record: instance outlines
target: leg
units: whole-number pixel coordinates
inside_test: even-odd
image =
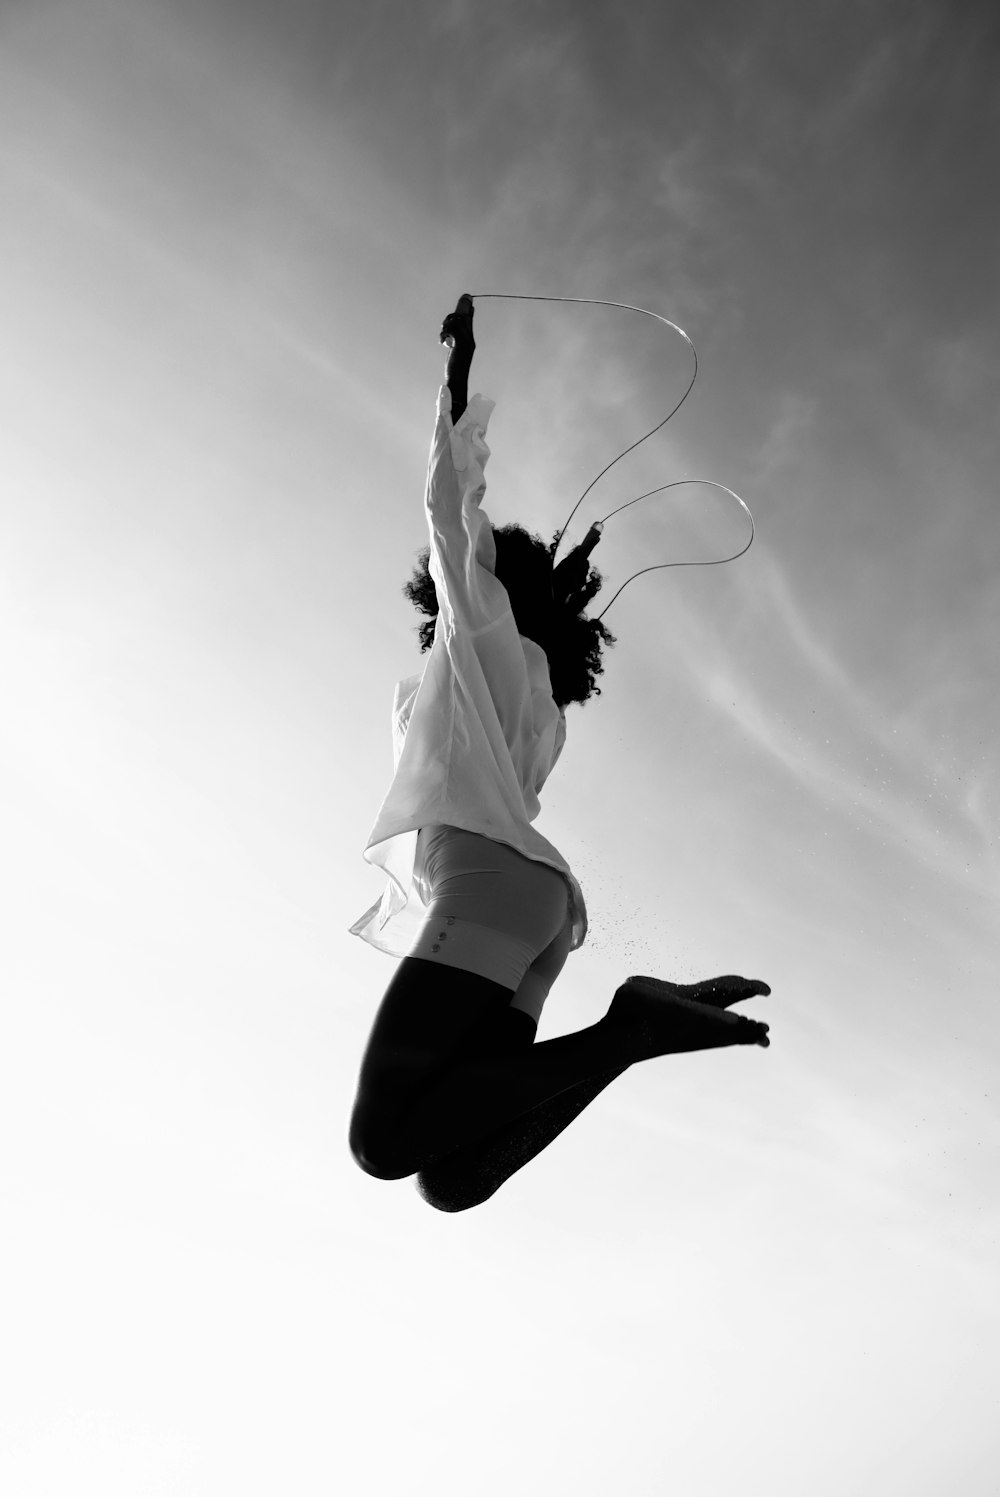
[[[574,1087],[621,1071],[636,1061],[656,1054],[681,1053],[745,1043],[762,1043],[763,1027],[697,1002],[676,1003],[643,995],[636,1001],[630,980],[617,994],[606,1016],[590,1027],[505,1056],[479,1043],[447,1067],[423,1068],[416,1085],[407,1086],[405,1105],[393,1108],[388,1122],[385,1088],[407,1074],[407,1057],[374,1079],[368,1096],[361,1086],[356,1132],[352,1125],[352,1146],[361,1167],[383,1179],[399,1179],[416,1173],[472,1140],[480,1139]],[[414,1007],[433,1005],[433,987],[413,992]],[[481,991],[484,979],[465,973],[469,996]],[[418,980],[431,985],[439,980],[437,970]]]
[[[615,1069],[577,1085],[488,1135],[445,1156],[421,1171],[417,1177],[417,1188],[424,1200],[438,1210],[456,1212],[481,1204],[491,1197],[503,1183],[546,1148],[623,1070]]]
[[[355,1101],[350,1122],[349,1145],[358,1164],[369,1173],[377,1173],[372,1161],[384,1151],[384,1139],[392,1136],[408,1100],[426,1088],[437,1073],[460,1062],[479,1047],[493,1043],[497,1023],[510,1006],[511,990],[481,977],[415,957],[402,958],[382,1000],[362,1058]]]
[[[448,1154],[422,1170],[417,1177],[417,1188],[423,1199],[440,1211],[457,1212],[481,1204],[491,1197],[507,1179],[546,1148],[624,1069],[618,1067],[573,1087],[487,1135]],[[749,983],[737,977],[723,977],[687,986],[660,982],[656,986],[688,1001],[696,1001],[721,1010],[754,995],[771,991],[765,983]],[[525,1020],[513,1037],[515,1048],[534,1043],[534,1025],[527,1017],[512,1011],[510,1018]]]
[[[489,1199],[507,1179],[549,1145],[624,1068],[617,1068],[581,1083],[482,1138],[470,1142],[426,1167],[417,1176],[416,1187],[424,1200],[437,1209],[450,1212],[468,1209]],[[571,946],[571,930],[568,920],[559,934],[531,965],[514,997],[499,1038],[508,1054],[534,1044],[537,1022],[551,988],[565,965]]]

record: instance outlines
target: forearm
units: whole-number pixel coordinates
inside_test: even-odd
[[[475,344],[464,346],[456,342],[449,357],[447,368],[446,382],[451,393],[452,408],[451,412],[453,424],[458,422],[468,405],[468,380]]]

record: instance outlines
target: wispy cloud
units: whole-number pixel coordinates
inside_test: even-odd
[[[706,229],[716,216],[714,201],[706,185],[706,159],[705,142],[694,135],[683,144],[667,152],[656,167],[657,189],[654,201],[665,210],[675,227],[689,233]]]
[[[769,429],[756,454],[747,465],[750,481],[757,491],[765,492],[776,480],[801,463],[809,451],[809,439],[815,430],[819,413],[819,403],[816,397],[797,391],[784,390],[778,395],[776,408]]]
[[[682,655],[719,711],[732,718],[752,742],[785,773],[827,805],[869,825],[922,864],[981,893],[984,873],[1000,887],[992,831],[984,812],[989,802],[989,787],[974,781],[957,797],[941,795],[941,766],[934,752],[909,722],[887,711],[884,703],[873,697],[821,635],[775,557],[766,552],[756,559],[754,589],[758,598],[752,656],[735,648],[721,632],[707,635],[702,618],[693,630],[700,647]],[[770,663],[765,670],[755,663],[763,657]],[[797,712],[793,703],[815,705]]]
[[[1000,386],[1000,365],[997,360],[995,342],[989,339],[984,329],[976,327],[941,338],[927,350],[927,368],[930,379],[945,403],[956,412],[975,407],[986,398],[995,409],[996,392]]]

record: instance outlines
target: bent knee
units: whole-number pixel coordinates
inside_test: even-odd
[[[403,1165],[386,1140],[382,1139],[372,1130],[366,1130],[362,1123],[352,1120],[349,1136],[349,1148],[354,1161],[363,1172],[374,1178],[392,1180],[405,1178],[415,1173],[415,1167]]]
[[[406,1178],[415,1172],[413,1167],[400,1165],[398,1161],[351,1146],[351,1153],[356,1163],[363,1172],[374,1178],[386,1180],[396,1180]]]

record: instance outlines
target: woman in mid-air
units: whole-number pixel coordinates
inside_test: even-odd
[[[490,401],[467,391],[474,346],[472,298],[465,294],[440,329],[451,348],[430,455],[425,497],[430,543],[404,592],[427,614],[420,645],[431,652],[423,673],[398,683],[393,712],[395,774],[364,851],[389,877],[383,897],[350,929],[378,949],[401,958],[377,1013],[362,1061],[349,1132],[351,1153],[364,1172],[387,1181],[416,1175],[420,1195],[437,1210],[460,1211],[481,1203],[558,1135],[613,1079],[637,1062],[657,1056],[743,1044],[767,1046],[767,1026],[727,1011],[736,1002],[771,991],[766,983],[729,975],[686,986],[642,976],[625,979],[597,1024],[535,1044],[541,1008],[567,957],[586,939],[587,919],[582,891],[564,858],[534,827],[541,790],[565,743],[565,707],[595,693],[602,646],[616,641],[606,628],[582,613],[602,582],[588,560],[599,530],[553,569],[553,549],[515,525],[495,531],[482,507]]]

